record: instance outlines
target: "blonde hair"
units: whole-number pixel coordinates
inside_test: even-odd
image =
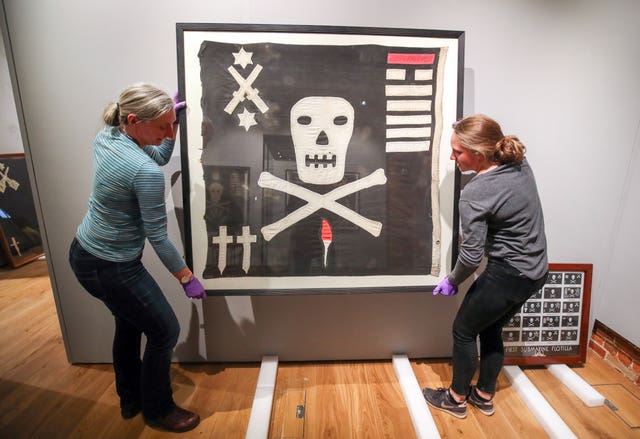
[[[525,147],[516,136],[511,135],[505,136],[500,126],[496,121],[485,115],[481,114],[476,114],[465,118],[455,123],[453,129],[462,147],[483,155],[487,162],[505,164],[519,162],[523,160],[526,151]]]
[[[148,83],[138,83],[130,86],[122,91],[117,102],[112,102],[108,104],[103,113],[103,120],[107,125],[116,127],[126,125],[128,114],[135,114],[140,121],[146,121],[156,119],[174,107],[174,101],[167,93]]]

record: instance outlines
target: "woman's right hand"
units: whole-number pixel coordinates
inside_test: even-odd
[[[202,299],[207,296],[206,292],[203,286],[199,280],[194,276],[192,279],[185,283],[181,284],[184,290],[187,297],[194,299]]]
[[[446,296],[451,296],[457,294],[458,290],[457,286],[452,284],[446,276],[444,279],[440,281],[433,291],[433,296],[440,294]]]

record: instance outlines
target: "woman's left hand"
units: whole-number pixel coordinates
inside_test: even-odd
[[[175,102],[174,109],[176,114],[176,118],[178,118],[178,113],[186,108],[186,101],[180,101],[179,98],[179,92],[176,92],[173,98],[174,104]]]

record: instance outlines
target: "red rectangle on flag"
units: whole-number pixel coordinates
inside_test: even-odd
[[[414,65],[423,64],[433,64],[435,59],[435,54],[421,54],[399,53],[388,53],[387,64],[410,64]]]

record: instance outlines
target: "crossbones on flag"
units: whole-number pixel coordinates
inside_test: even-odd
[[[440,147],[440,74],[447,48],[390,47],[379,45],[319,45],[264,43],[241,44],[203,41],[199,53],[200,65],[203,151],[201,159],[206,195],[207,261],[201,275],[206,279],[235,276],[243,277],[414,275],[440,275],[440,236],[437,185],[437,163],[432,164],[434,149]],[[321,233],[324,219],[332,231],[332,243],[326,250]],[[330,149],[341,141],[344,145],[344,158]],[[205,237],[194,236],[192,240],[201,242]]]

